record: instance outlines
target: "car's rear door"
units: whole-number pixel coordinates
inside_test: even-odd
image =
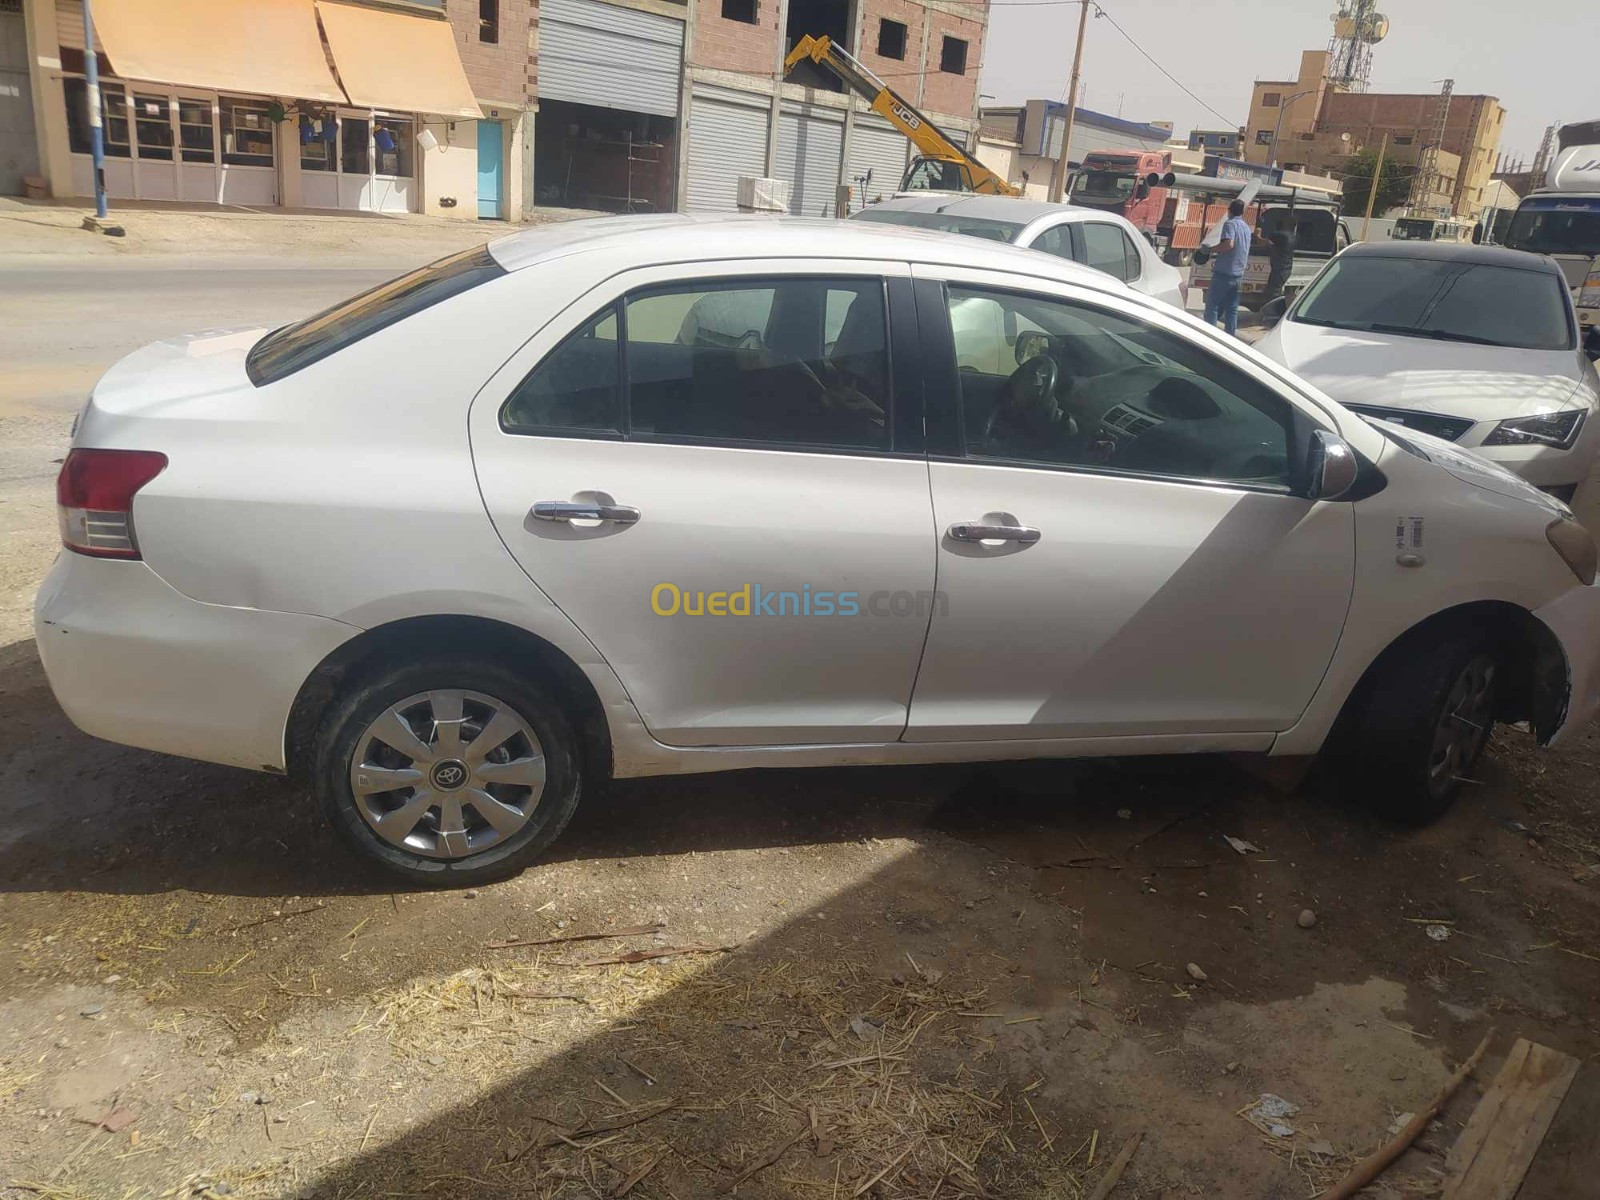
[[[651,268],[619,276],[575,303],[498,372],[473,405],[471,437],[484,500],[502,539],[531,577],[593,642],[618,674],[651,733],[666,744],[691,746],[895,741],[902,734],[927,622],[935,555],[909,269],[905,264],[784,260]]]
[[[1354,564],[1352,505],[1304,499],[1298,448],[1310,441],[1309,411],[1291,401],[1278,381],[1226,345],[1126,297],[988,272],[918,267],[932,491],[940,538],[937,606],[912,703],[906,740],[1158,737],[1192,748],[1264,747],[1303,712],[1330,660],[1348,611]],[[1048,333],[1060,376],[1058,421],[1045,405],[1021,403],[1005,372],[1042,351]]]

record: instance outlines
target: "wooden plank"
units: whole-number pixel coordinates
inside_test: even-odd
[[[1577,1058],[1518,1038],[1493,1084],[1484,1096],[1446,1159],[1446,1178],[1441,1200],[1513,1200],[1545,1135],[1578,1071]]]

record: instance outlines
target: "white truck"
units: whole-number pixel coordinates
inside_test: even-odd
[[[1558,153],[1548,169],[1545,184],[1520,202],[1506,235],[1504,244],[1511,248],[1548,255],[1557,261],[1572,291],[1584,335],[1600,330],[1600,118],[1564,125],[1558,132]]]

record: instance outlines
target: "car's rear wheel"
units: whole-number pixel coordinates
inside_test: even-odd
[[[1483,752],[1493,725],[1499,696],[1500,662],[1494,645],[1481,634],[1462,630],[1424,634],[1416,644],[1388,657],[1369,682],[1361,713],[1342,751],[1350,757],[1351,772],[1382,816],[1407,824],[1424,824],[1443,814]]]
[[[352,683],[325,722],[317,745],[314,787],[332,825],[355,850],[416,883],[438,887],[477,882],[512,874],[537,858],[557,837],[575,810],[581,789],[581,761],[572,727],[558,706],[540,687],[501,666],[469,657],[442,657],[371,674]]]

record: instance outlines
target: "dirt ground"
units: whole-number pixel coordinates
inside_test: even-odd
[[[627,782],[587,804],[548,860],[507,883],[462,892],[406,894],[338,848],[305,795],[279,779],[112,746],[76,733],[54,705],[26,628],[31,593],[53,555],[49,482],[73,406],[67,386],[33,375],[25,404],[0,413],[0,1024],[0,1197],[638,1197],[1074,1197],[1087,1193],[1133,1134],[1143,1139],[1113,1197],[1310,1197],[1385,1137],[1491,1029],[1495,1040],[1478,1076],[1370,1196],[1435,1196],[1446,1150],[1518,1035],[1585,1060],[1521,1200],[1591,1196],[1600,1156],[1600,823],[1594,785],[1600,727],[1545,753],[1503,730],[1461,804],[1427,831],[1396,831],[1327,783],[1284,795],[1228,761],[1181,759],[952,768],[779,771]],[[18,362],[111,360],[136,328],[111,322],[75,336],[27,326],[29,272],[0,256],[0,284],[13,279],[0,386]],[[203,306],[233,317],[200,272],[151,288],[136,331]],[[1298,1105],[1282,1138],[1245,1119],[1263,1092]]]

